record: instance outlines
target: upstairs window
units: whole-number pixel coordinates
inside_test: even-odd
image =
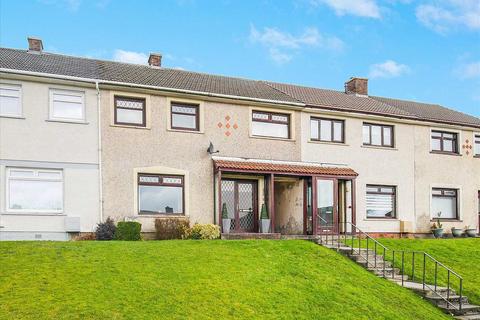
[[[195,131],[199,131],[199,105],[172,102],[171,107],[171,128],[174,129]]]
[[[311,117],[311,140],[331,142],[344,143],[344,120],[325,119],[315,118]]]
[[[290,138],[290,115],[286,114],[265,112],[261,111],[252,111],[252,134],[255,136],[259,136],[279,138],[283,138],[287,139]]]
[[[373,146],[388,147],[393,148],[394,144],[394,135],[393,126],[387,125],[372,124],[368,123],[363,123],[363,144],[369,146]]]
[[[441,219],[458,219],[458,190],[454,189],[438,188],[432,188],[432,207],[431,218],[434,219],[440,218]]]
[[[395,206],[396,196],[396,187],[391,186],[367,185],[366,202],[367,214],[367,218],[396,218],[396,210]]]
[[[142,127],[146,127],[146,100],[143,98],[135,98],[131,97],[115,96],[114,99],[114,104],[115,108],[114,113],[114,124],[133,126]]]
[[[61,170],[41,169],[7,168],[7,211],[16,212],[38,212],[61,213],[63,210],[63,173]]]
[[[0,116],[9,116],[18,117],[22,115],[21,96],[21,86],[19,85],[3,84],[3,82],[0,86]]]
[[[145,173],[145,174],[138,174],[138,206],[139,214],[159,214],[182,215],[184,214],[184,176],[171,176]]]
[[[431,136],[431,150],[435,152],[446,153],[452,153],[457,154],[458,152],[457,133],[446,132],[440,131],[432,131]]]
[[[480,134],[476,135],[475,134],[474,141],[474,155],[476,156],[480,156]]]
[[[50,90],[50,120],[77,121],[85,121],[85,114],[84,93],[82,92],[74,91],[58,90]]]

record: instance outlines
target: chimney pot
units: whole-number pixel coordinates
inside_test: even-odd
[[[345,93],[350,94],[354,94],[368,96],[368,79],[366,78],[352,77],[346,82],[345,83]]]
[[[43,51],[43,44],[41,39],[33,37],[29,37],[27,38],[29,46],[29,51],[42,53],[41,52]]]
[[[162,55],[158,53],[151,53],[148,60],[148,64],[153,67],[161,67],[161,65]]]

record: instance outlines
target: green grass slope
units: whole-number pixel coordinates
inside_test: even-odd
[[[378,239],[381,243],[392,249],[399,249],[415,251],[425,251],[431,255],[440,262],[452,269],[464,278],[464,294],[468,295],[471,302],[476,304],[480,304],[480,239],[476,238],[462,238],[458,239]],[[415,279],[420,280],[423,276],[421,272],[423,265],[423,256],[417,255],[415,263],[416,267],[416,272]],[[434,283],[433,279],[435,264],[427,259],[427,268],[426,277],[430,283]],[[443,269],[438,267],[438,283],[444,285],[447,283],[447,272]],[[411,255],[406,255],[405,270],[411,274]],[[458,290],[459,285],[457,278],[451,276],[451,284]],[[398,266],[399,258],[397,255],[396,260]]]
[[[0,319],[449,319],[444,314],[409,291],[385,280],[376,277],[348,259],[320,246],[304,241],[152,241],[140,242],[0,242]]]

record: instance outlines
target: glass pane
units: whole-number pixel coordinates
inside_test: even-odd
[[[262,122],[253,121],[252,124],[252,131],[253,135],[262,136],[272,137],[287,138],[289,137],[289,130],[288,125],[284,124],[282,124]]]
[[[0,87],[0,96],[16,97],[20,97],[20,86],[16,87],[12,86],[2,86],[4,87]]]
[[[377,187],[371,186],[367,186],[367,192],[379,192],[379,188]]]
[[[454,134],[450,133],[443,133],[443,137],[445,138],[452,139],[454,138]]]
[[[164,177],[163,179],[163,183],[170,184],[180,184],[182,183],[182,179],[180,178],[174,178],[168,177]]]
[[[134,110],[120,109],[116,109],[117,115],[117,120],[115,121],[122,123],[128,123],[142,125],[143,121],[143,111],[141,110]]]
[[[431,142],[431,144],[432,150],[436,151],[440,151],[441,150],[441,146],[440,139],[433,139],[432,137]]]
[[[56,118],[79,119],[83,119],[83,105],[80,103],[76,103],[60,101],[54,101],[53,104],[53,112],[52,117]]]
[[[480,155],[480,141],[479,141],[475,143],[474,150],[475,155]]]
[[[10,170],[9,172],[9,176],[12,177],[34,177],[34,171],[32,170]]]
[[[82,96],[77,95],[61,94],[55,93],[54,92],[53,97],[54,102],[64,102],[69,103],[82,104]]]
[[[370,127],[364,125],[363,128],[363,143],[365,144],[369,144],[370,142]]]
[[[343,123],[339,122],[334,122],[334,141],[341,141],[344,139],[342,138],[343,132]]]
[[[253,113],[253,119],[266,120],[270,119],[269,118],[268,114],[258,113]]]
[[[159,177],[151,176],[140,176],[139,180],[140,182],[149,183],[158,183],[160,182],[160,178]]]
[[[444,190],[444,195],[449,196],[454,196],[456,195],[456,191],[452,190]]]
[[[317,180],[317,206],[318,222],[320,226],[332,226],[334,222],[334,215],[333,211],[334,201],[334,182],[331,180]]]
[[[442,191],[437,189],[433,189],[435,190],[432,190],[432,194],[435,195],[442,195]]]
[[[379,126],[371,126],[372,132],[372,145],[381,145],[381,127]]]
[[[183,191],[182,187],[149,186],[141,185],[139,187],[139,208],[140,212],[164,213],[169,214],[183,214]]]
[[[310,124],[311,126],[311,139],[319,139],[318,122],[318,120],[314,120],[312,119]]]
[[[53,179],[61,179],[62,177],[62,176],[61,172],[42,171],[38,172],[38,178]]]
[[[122,99],[118,98],[116,101],[116,106],[120,107],[136,109],[143,109],[144,103],[144,101],[142,100],[132,100]]]
[[[192,129],[196,129],[196,115],[192,115],[172,114],[172,127],[185,128]]]
[[[442,151],[453,152],[454,150],[454,145],[452,140],[443,140],[443,144],[444,150]]]
[[[62,181],[41,181],[9,180],[9,209],[26,210],[42,210],[61,211],[63,208],[63,200]]]
[[[441,133],[439,132],[432,132],[432,137],[441,137]]]
[[[20,107],[20,99],[16,97],[14,97],[0,96],[0,114],[5,115],[19,115],[21,114]]]
[[[283,122],[287,123],[288,121],[288,116],[280,115],[272,115],[272,121],[276,121]]]
[[[456,198],[454,197],[435,197],[435,195],[432,199],[432,218],[446,218],[455,219],[456,217]]]
[[[172,112],[185,113],[191,114],[194,115],[196,114],[197,108],[195,107],[188,106],[172,105]]]
[[[389,218],[394,217],[394,195],[372,194],[367,194],[366,199],[367,217],[379,218],[383,218],[387,217]]]
[[[332,125],[331,121],[325,120],[321,120],[320,123],[320,139],[324,141],[332,141],[332,136],[331,132],[332,128],[331,125]]]
[[[393,193],[393,187],[381,187],[380,191],[383,193]]]
[[[391,146],[392,146],[392,133],[391,135],[392,128],[390,127],[383,127],[384,141],[384,145]]]

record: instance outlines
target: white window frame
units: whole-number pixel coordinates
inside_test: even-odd
[[[23,117],[23,98],[22,100],[23,92],[22,87],[20,84],[8,83],[0,83],[0,87],[2,88],[6,88],[8,90],[18,90],[19,92],[19,113],[14,115],[10,114],[4,114],[0,113],[0,116],[5,117],[19,118]]]
[[[86,117],[85,96],[85,92],[81,91],[70,90],[62,89],[50,89],[49,94],[49,120],[54,121],[70,122],[85,123],[86,121]],[[82,102],[82,118],[69,118],[55,117],[53,116],[54,106],[53,102],[55,94],[59,94],[75,96],[80,97]]]
[[[457,189],[457,218],[452,218],[454,219],[449,218],[441,219],[441,221],[463,221],[463,205],[462,201],[463,195],[463,190],[461,185],[451,184],[444,184],[434,183],[429,185],[429,215],[431,221],[437,221],[437,216],[433,212],[433,189]]]
[[[478,136],[480,139],[480,132],[474,132],[473,135],[473,153],[474,157],[480,157],[480,151],[479,149],[477,154],[476,151],[476,144],[475,142]]]
[[[65,197],[64,180],[64,175],[63,170],[59,169],[28,168],[8,167],[7,166],[5,179],[6,183],[6,197],[5,201],[6,207],[5,206],[6,212],[17,213],[45,213],[62,214],[64,211],[64,201]],[[10,180],[35,181],[61,181],[62,185],[62,210],[53,210],[49,209],[45,210],[37,209],[10,209]],[[10,178],[10,171],[15,171],[32,172],[33,170],[34,176],[32,177],[18,177]],[[51,172],[60,173],[60,179],[55,179],[39,178],[38,175],[41,172]]]

